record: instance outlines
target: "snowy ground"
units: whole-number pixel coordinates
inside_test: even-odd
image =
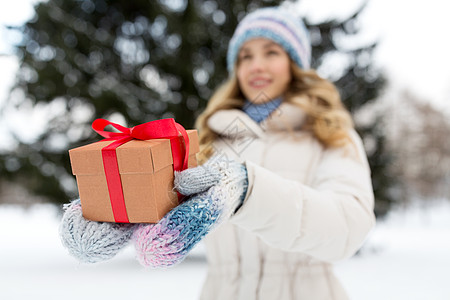
[[[147,270],[141,267],[133,257],[133,248],[129,247],[111,261],[95,265],[82,265],[69,256],[58,239],[58,208],[50,205],[37,205],[27,210],[13,206],[0,206],[0,299],[12,300],[17,299],[125,299],[197,299],[203,281],[206,275],[206,266],[203,256],[204,251],[201,245],[179,266],[166,270]],[[450,299],[450,201],[424,208],[416,208],[394,213],[385,222],[380,222],[369,238],[360,255],[336,265],[336,273],[342,280],[352,299],[359,300],[420,299],[441,300]]]

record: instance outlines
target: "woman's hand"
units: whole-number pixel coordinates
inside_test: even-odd
[[[76,200],[64,206],[65,211],[61,221],[59,231],[61,240],[63,244],[68,250],[70,254],[80,261],[86,263],[95,263],[110,259],[116,255],[121,249],[125,247],[130,240],[133,231],[136,226],[133,224],[127,224],[100,222],[86,220],[82,215],[80,200]]]
[[[245,166],[236,162],[216,157],[212,157],[208,162],[201,166],[175,173],[174,186],[182,194],[188,196],[183,203],[172,210],[157,224],[140,225],[133,234],[138,260],[142,265],[155,268],[172,266],[182,261],[193,247],[211,230],[236,211],[244,199],[247,188],[247,172]]]

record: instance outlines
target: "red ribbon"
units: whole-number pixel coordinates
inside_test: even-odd
[[[102,156],[104,168],[111,204],[115,222],[122,223],[129,223],[129,221],[126,210],[116,153],[116,148],[125,143],[133,139],[145,140],[154,139],[170,139],[174,168],[175,171],[181,171],[188,168],[189,140],[186,130],[179,124],[174,121],[174,119],[170,118],[144,123],[131,128],[124,127],[120,125],[104,119],[97,119],[92,123],[92,127],[97,133],[106,138],[105,140],[115,140],[112,143],[102,149]],[[104,131],[105,127],[110,125],[121,132],[114,132]],[[184,140],[184,144],[180,139],[180,133]]]

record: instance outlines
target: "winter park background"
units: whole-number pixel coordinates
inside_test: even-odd
[[[450,155],[450,126],[447,120],[450,113],[450,42],[447,37],[450,21],[447,17],[450,5],[441,0],[417,1],[370,0],[358,19],[362,31],[356,38],[358,43],[373,39],[379,39],[371,58],[374,65],[381,69],[386,78],[386,83],[377,101],[360,109],[355,116],[356,122],[362,125],[382,115],[388,148],[394,153],[393,168],[388,168],[390,178],[400,178],[404,186],[390,191],[397,200],[371,233],[361,251],[355,257],[336,264],[335,271],[354,300],[396,299],[450,299]],[[168,299],[197,299],[203,281],[206,276],[206,266],[203,244],[199,245],[181,265],[165,270],[152,270],[141,267],[134,258],[134,250],[131,245],[110,261],[96,265],[83,265],[70,257],[59,241],[58,226],[62,211],[60,204],[52,204],[16,182],[9,184],[7,174],[15,167],[13,159],[4,169],[0,168],[0,299],[121,299],[125,298]],[[21,140],[28,143],[43,133],[38,128],[46,128],[46,118],[64,111],[58,103],[37,106],[23,105],[14,110],[14,100],[8,93],[18,68],[18,60],[13,54],[11,45],[20,42],[19,35],[5,26],[19,26],[34,16],[33,0],[0,1],[0,158]],[[333,1],[329,0],[301,0],[297,8],[314,23],[336,16],[345,18],[364,2],[360,0]],[[345,64],[345,58],[338,56],[331,61],[336,65]],[[364,141],[370,153],[374,142],[368,139]],[[321,71],[324,76],[334,76],[323,67]],[[172,6],[184,1],[172,1]]]

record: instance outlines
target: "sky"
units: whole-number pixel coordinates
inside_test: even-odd
[[[450,40],[448,32],[450,21],[447,14],[450,10],[450,2],[439,0],[369,0],[368,4],[360,17],[362,39],[379,40],[379,44],[376,49],[374,58],[375,64],[383,70],[391,82],[391,86],[396,89],[407,89],[448,112],[450,112],[450,57]],[[331,16],[347,16],[364,2],[363,0],[343,0],[339,1],[327,0],[302,0],[299,5],[300,10],[314,20],[322,20]]]
[[[360,19],[361,31],[358,38],[362,41],[369,41],[378,40],[379,44],[375,52],[374,64],[384,71],[389,81],[389,88],[393,90],[408,90],[446,112],[450,114],[450,58],[450,41],[448,30],[450,23],[448,16],[450,9],[450,2],[439,0],[370,0]],[[16,0],[14,1],[0,1],[0,53],[11,53],[10,45],[19,38],[1,29],[3,25],[19,25],[32,17],[34,13],[32,6],[38,0]],[[311,21],[321,21],[327,18],[348,16],[362,4],[365,0],[301,0],[297,6],[300,14],[305,16]],[[0,105],[6,98],[6,92],[14,79],[17,62],[13,57],[0,55]],[[33,118],[39,119],[40,113]]]

